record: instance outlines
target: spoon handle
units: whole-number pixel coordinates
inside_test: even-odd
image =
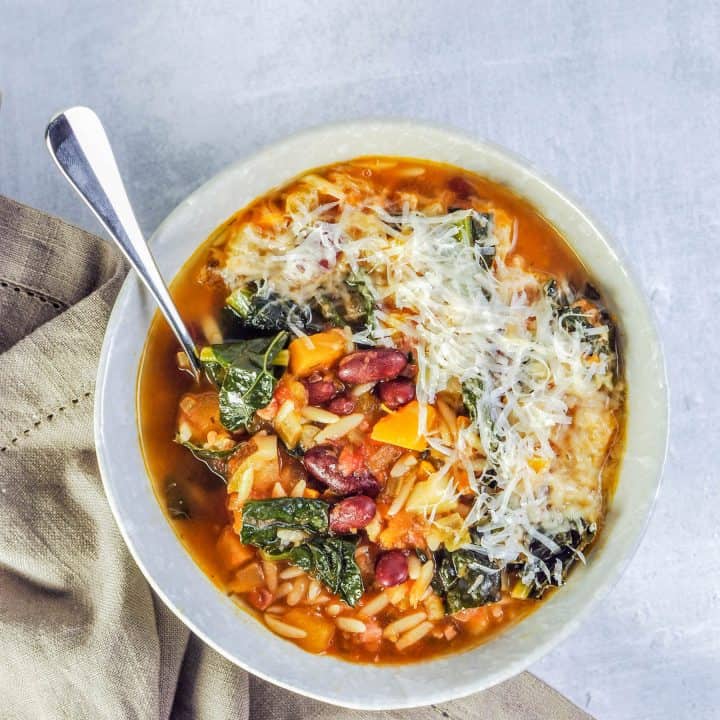
[[[113,152],[103,126],[95,113],[87,107],[74,107],[53,117],[46,130],[46,142],[50,152],[61,171],[87,204],[124,254],[151,293],[186,354],[196,375],[200,372],[197,348],[170,295],[141,231],[133,211],[117,166]]]

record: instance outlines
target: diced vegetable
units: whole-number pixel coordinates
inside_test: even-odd
[[[293,450],[301,440],[303,429],[300,416],[291,400],[286,400],[280,407],[273,421],[275,431],[289,450]]]
[[[346,353],[347,338],[341,330],[333,329],[328,331],[296,339],[291,342],[288,349],[290,355],[289,368],[290,372],[299,377],[305,377],[316,371],[328,369],[338,361]]]
[[[371,438],[376,441],[394,445],[417,451],[423,451],[427,449],[427,442],[424,436],[419,435],[419,406],[418,401],[413,401],[397,411],[389,414],[380,419],[372,429]],[[426,423],[428,430],[433,430],[436,420],[436,412],[433,406],[428,405],[427,410],[427,419]]]
[[[408,498],[405,506],[408,511],[424,514],[430,508],[436,508],[436,512],[440,513],[452,510],[458,507],[451,476],[447,474],[443,476],[437,473],[433,473],[425,480],[416,483]]]
[[[233,593],[245,593],[250,591],[264,583],[264,578],[260,566],[256,563],[251,563],[238,571],[234,577],[227,584],[227,589]]]
[[[225,429],[220,422],[220,415],[218,393],[214,390],[198,393],[188,393],[183,395],[179,403],[178,424],[178,438],[182,441],[190,441],[199,444],[204,443],[210,432],[223,433]]]
[[[242,544],[237,534],[231,526],[226,526],[221,533],[216,544],[216,548],[223,565],[231,570],[235,570],[251,560],[255,554],[253,548],[247,546]]]
[[[300,628],[306,632],[306,637],[295,641],[306,651],[317,654],[324,652],[328,649],[335,633],[335,624],[311,609],[294,608],[284,614],[282,619],[291,625]]]
[[[430,535],[434,535],[437,545],[442,544],[447,550],[452,551],[458,550],[462,546],[471,542],[470,534],[464,523],[462,516],[459,513],[455,512],[450,514],[439,517],[437,516],[429,533],[428,543],[430,540]]]
[[[512,588],[511,593],[511,597],[518,599],[526,599],[530,596],[531,586],[524,583],[518,579]]]

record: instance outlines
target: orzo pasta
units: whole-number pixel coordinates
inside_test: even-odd
[[[202,348],[203,379],[193,379],[164,322],[154,320],[144,354],[138,390],[143,450],[156,490],[183,542],[214,582],[279,635],[314,653],[331,653],[356,661],[403,662],[469,647],[523,616],[566,580],[573,564],[584,561],[603,521],[619,463],[623,426],[624,390],[615,327],[600,295],[562,238],[530,205],[503,188],[459,168],[410,159],[364,158],[312,171],[250,204],[221,226],[198,251],[173,285],[174,296]]]

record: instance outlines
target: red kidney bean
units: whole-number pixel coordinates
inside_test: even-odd
[[[338,458],[339,454],[337,448],[332,445],[324,444],[309,449],[305,454],[303,460],[304,466],[313,478],[325,485],[332,491],[339,495],[345,495],[364,494],[375,498],[380,490],[378,480],[366,469],[361,469],[346,476],[341,473],[338,466]]]
[[[346,356],[340,361],[337,373],[339,378],[345,382],[356,384],[394,379],[401,373],[408,363],[406,354],[394,349],[383,348],[355,352]]]
[[[322,380],[313,382],[305,382],[304,384],[308,394],[308,404],[314,406],[318,406],[330,400],[337,395],[337,389],[332,381],[325,381]]]
[[[378,481],[368,469],[364,468],[354,472],[350,475],[343,478],[345,489],[341,494],[364,494],[374,498],[380,493],[380,487]]]
[[[373,499],[364,495],[357,495],[343,500],[334,505],[330,511],[329,518],[329,525],[331,532],[343,534],[366,527],[376,514],[376,506]]]
[[[392,550],[381,554],[376,563],[375,570],[375,579],[378,584],[384,587],[389,587],[397,585],[406,581],[408,577],[408,564],[407,559],[403,552],[399,550]]]
[[[303,458],[303,463],[308,472],[317,480],[325,484],[330,484],[336,476],[343,477],[338,468],[338,450],[332,445],[323,445],[321,444],[311,448],[306,451]]]
[[[355,410],[356,404],[356,399],[348,395],[341,395],[331,400],[327,403],[326,408],[331,412],[341,416],[350,414]]]
[[[394,380],[381,383],[377,386],[377,393],[383,403],[392,409],[396,409],[412,401],[415,397],[415,383],[409,379],[399,378]]]

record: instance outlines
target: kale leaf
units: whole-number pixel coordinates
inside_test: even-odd
[[[597,529],[594,523],[590,524],[580,519],[574,522],[569,529],[549,536],[559,546],[559,550],[553,551],[539,540],[533,539],[528,547],[534,558],[526,562],[519,572],[523,584],[529,587],[528,596],[534,598],[540,598],[549,588],[563,585],[570,569],[578,558],[578,552],[582,552],[593,540]]]
[[[434,553],[435,573],[432,583],[435,592],[444,599],[446,613],[453,614],[464,609],[479,607],[492,602],[497,602],[500,598],[501,573],[494,563],[490,561],[487,555],[479,550],[463,548],[452,552],[442,548]]]
[[[329,535],[329,504],[321,500],[302,498],[279,498],[275,499],[247,501],[243,507],[243,519],[241,531],[241,542],[259,547],[271,560],[285,560],[301,568],[321,582],[332,592],[339,595],[349,605],[354,606],[362,595],[364,589],[360,572],[354,558],[356,540]]]
[[[247,427],[257,410],[263,408],[271,401],[276,382],[271,365],[274,359],[287,342],[289,333],[282,331],[272,338],[262,338],[208,346],[201,351],[200,360],[209,379],[219,386],[220,420],[227,429],[233,431]]]
[[[302,498],[278,498],[272,499],[246,501],[243,507],[243,519],[241,533],[242,543],[254,545],[272,553],[285,552],[293,543],[284,538],[290,537],[288,532],[283,535],[282,531],[295,531],[307,537],[328,532],[329,522],[329,504],[321,500]]]
[[[364,590],[362,578],[354,557],[356,542],[345,538],[333,537],[318,537],[297,546],[289,552],[288,560],[301,568],[318,580],[350,606],[354,606],[362,595]]]
[[[345,283],[353,292],[354,296],[356,311],[356,322],[361,321],[367,330],[371,332],[374,328],[375,308],[375,298],[370,290],[369,281],[365,273],[361,271],[357,271],[346,278]]]
[[[482,378],[476,376],[463,381],[461,388],[463,401],[469,413],[471,421],[477,428],[489,456],[495,455],[504,439],[498,431],[492,417],[489,405],[483,400],[484,384]]]
[[[481,255],[480,259],[486,270],[489,270],[494,260],[496,249],[490,232],[492,227],[493,217],[492,213],[480,213],[474,210],[456,223],[458,240],[470,246],[477,245],[480,249]]]
[[[332,284],[328,283],[319,288],[315,299],[308,305],[302,306],[271,291],[258,290],[252,285],[234,290],[226,300],[226,308],[240,324],[239,332],[242,337],[250,330],[257,336],[297,327],[306,332],[318,332],[330,326],[340,327],[346,325],[356,328],[364,326],[371,329],[373,325],[375,301],[369,288],[367,276],[361,271],[350,273],[344,282],[338,283],[331,277]],[[237,334],[238,327],[230,333]]]
[[[320,325],[314,319],[311,310],[272,292],[268,293],[255,291],[252,287],[235,289],[226,300],[226,306],[241,322],[244,327],[262,333],[276,333],[283,330],[289,330],[291,325],[298,327],[305,331],[316,331],[321,329]]]
[[[175,519],[189,519],[191,515],[188,503],[178,483],[172,478],[167,478],[165,486],[165,495],[166,507],[169,515]]]
[[[217,450],[207,449],[197,445],[189,441],[183,441],[177,436],[174,441],[183,446],[189,450],[195,458],[204,462],[209,469],[224,480],[226,479],[227,471],[227,463],[230,457],[238,450],[240,446],[235,446],[229,449],[223,450]]]

